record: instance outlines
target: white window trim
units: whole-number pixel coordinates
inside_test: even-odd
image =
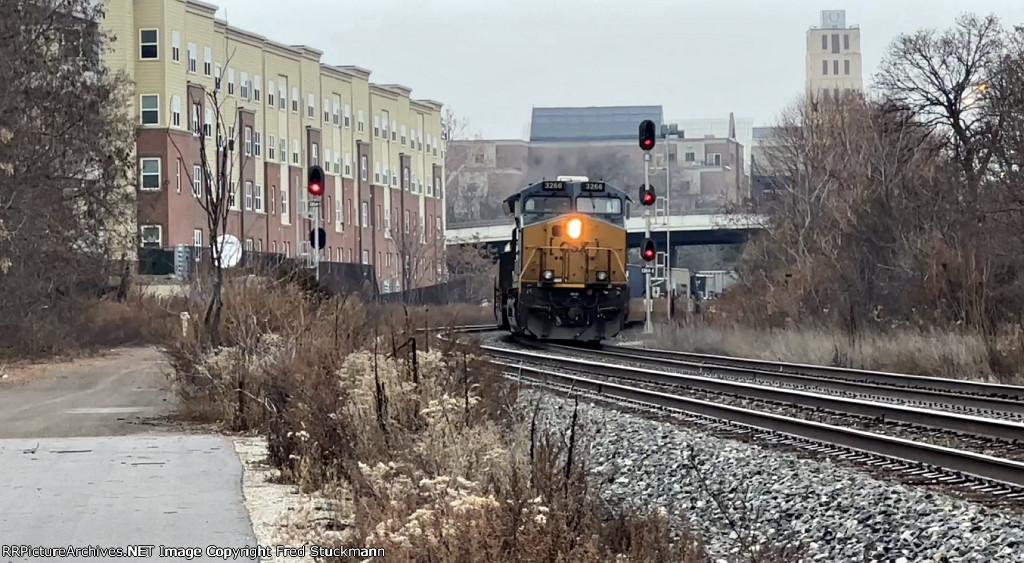
[[[188,43],[187,49],[188,63],[187,72],[194,75],[197,71],[197,60],[198,56],[197,45],[194,43]]]
[[[163,188],[162,175],[162,160],[158,157],[141,157],[139,160],[140,181],[139,186],[140,191],[147,191],[154,192],[159,191]],[[144,161],[156,161],[157,165],[157,169],[156,173],[157,179],[157,188],[148,188],[144,187],[145,183],[144,179],[147,175],[145,172]]]
[[[280,189],[280,194],[281,202],[280,206],[281,214],[281,223],[284,225],[291,225],[290,216],[290,209],[289,190],[283,186]]]
[[[191,188],[193,196],[198,199],[203,196],[203,187],[202,168],[198,165],[193,165],[193,171],[192,184]]]
[[[213,54],[212,48],[208,47],[204,47],[204,70],[203,74],[206,76],[211,76],[213,71]]]
[[[181,41],[180,32],[176,30],[172,30],[171,53],[171,58],[172,62],[176,64],[180,64],[180,59]]]
[[[139,60],[151,61],[160,60],[160,30],[156,28],[139,28]],[[157,37],[155,44],[156,48],[156,57],[142,57],[142,48],[147,45],[155,45],[152,43],[142,43],[142,32],[152,31],[156,33]]]
[[[140,243],[145,244],[145,238],[144,234],[146,230],[152,229],[156,229],[157,233],[157,248],[163,248],[163,232],[162,225],[156,224],[144,224],[140,226],[139,234],[140,236]]]
[[[262,184],[255,182],[253,195],[254,199],[254,208],[256,212],[261,213],[265,213],[265,209],[264,205],[265,203],[262,190],[263,190]]]
[[[140,105],[139,104],[140,116],[140,124],[145,127],[160,127],[161,123],[160,108],[160,94],[141,94],[139,99]],[[156,109],[150,109],[148,110],[144,109],[143,99],[149,97],[155,97],[157,101],[156,105]],[[154,111],[157,113],[156,122],[147,124],[143,118],[145,112],[152,112]]]

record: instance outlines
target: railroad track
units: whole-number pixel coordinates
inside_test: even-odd
[[[630,362],[663,368],[674,373],[687,373],[713,378],[767,385],[792,391],[808,391],[852,399],[868,399],[915,407],[1024,422],[1024,387],[880,372],[861,372],[849,369],[702,355],[662,350],[652,350],[603,345],[600,349],[583,351],[573,346],[526,341],[523,345],[570,354],[575,353],[617,362]]]

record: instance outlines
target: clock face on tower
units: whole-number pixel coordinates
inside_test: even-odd
[[[845,28],[845,11],[841,10],[827,10],[822,12],[822,27],[836,29]]]

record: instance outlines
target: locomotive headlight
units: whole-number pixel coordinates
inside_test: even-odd
[[[554,271],[552,270],[544,270],[542,274],[543,279],[547,281],[552,281],[554,278]]]
[[[607,281],[608,279],[608,273],[604,271],[599,271],[596,276],[598,281],[603,282]]]
[[[578,218],[573,218],[568,221],[566,225],[566,232],[568,236],[572,239],[577,239],[581,237],[582,231],[582,221]]]

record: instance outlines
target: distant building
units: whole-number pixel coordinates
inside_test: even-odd
[[[630,140],[637,138],[639,122],[649,119],[654,121],[659,131],[663,122],[662,106],[613,106],[611,107],[577,107],[533,108],[529,138],[531,142],[553,142]]]
[[[861,36],[859,25],[847,25],[845,10],[826,10],[821,12],[821,25],[813,27],[807,31],[806,58],[806,90],[808,95],[816,98],[829,96],[837,98],[842,94],[863,91]]]
[[[448,224],[454,226],[499,220],[504,217],[499,206],[504,198],[532,182],[565,174],[584,175],[620,186],[632,193],[643,181],[643,154],[637,145],[638,124],[644,119],[651,119],[661,126],[663,113],[660,105],[604,108],[536,108],[529,141],[503,140],[449,141],[446,162],[449,178],[447,185]],[[721,135],[690,132],[680,127],[676,138],[660,138],[653,152],[651,179],[664,200],[666,177],[666,157],[671,166],[671,212],[677,214],[716,209],[742,201],[749,195],[749,174],[744,147],[736,138],[735,120],[730,116]]]

